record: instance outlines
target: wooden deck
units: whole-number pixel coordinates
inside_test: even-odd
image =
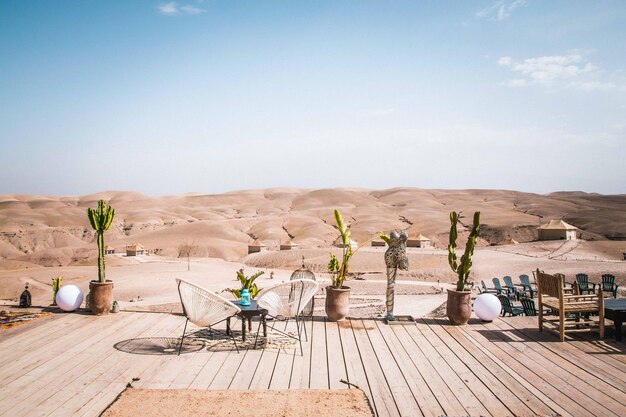
[[[184,323],[184,317],[170,314],[125,312],[104,317],[76,314],[58,314],[0,333],[0,416],[97,416],[135,378],[133,386],[143,388],[246,389],[292,389],[299,388],[350,389],[353,384],[364,390],[378,416],[521,416],[542,415],[622,417],[626,415],[626,345],[609,340],[599,341],[585,334],[561,344],[554,332],[537,332],[535,318],[508,318],[485,324],[477,322],[464,327],[448,326],[446,320],[421,320],[416,325],[388,326],[377,319],[354,319],[335,324],[318,317],[307,322],[309,342],[304,344],[304,356],[294,349],[285,352],[270,349],[209,351],[205,349],[181,355],[139,355],[116,350],[113,345],[123,340],[154,337],[179,337]]]

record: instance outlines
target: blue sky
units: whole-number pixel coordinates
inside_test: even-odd
[[[133,1],[68,1],[64,2],[4,0],[0,6],[0,192],[75,195],[107,190],[131,190],[157,195],[273,187],[364,187],[480,188],[511,189],[543,193],[562,190],[579,190],[612,194],[626,192],[626,4],[622,1],[552,1],[516,0],[455,2],[371,1]]]

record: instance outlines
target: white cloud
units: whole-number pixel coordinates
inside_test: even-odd
[[[176,2],[171,2],[167,3],[163,3],[156,7],[159,13],[167,16],[192,15],[200,14],[206,12],[206,10],[191,4],[185,4],[181,5]]]
[[[514,10],[520,7],[526,6],[528,2],[527,0],[498,0],[491,5],[475,13],[475,17],[480,18],[486,18],[491,20],[502,21],[510,17]]]
[[[525,59],[521,61],[514,61],[510,56],[505,56],[498,59],[497,64],[508,69],[522,77],[509,80],[501,84],[513,87],[536,86],[541,86],[553,88],[560,87],[572,88],[585,91],[624,91],[626,84],[599,79],[606,74],[596,65],[588,61],[581,54],[573,53],[567,55],[545,56]]]

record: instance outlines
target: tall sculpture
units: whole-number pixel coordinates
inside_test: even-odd
[[[392,231],[387,242],[389,246],[385,253],[385,260],[387,276],[387,289],[386,293],[387,321],[392,321],[395,319],[393,314],[394,306],[395,284],[398,268],[404,270],[408,270],[408,258],[406,252],[406,243],[409,235],[403,231],[399,233],[396,231]]]

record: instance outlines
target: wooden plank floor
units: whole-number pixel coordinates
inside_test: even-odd
[[[242,349],[239,353],[229,349],[204,349],[181,355],[140,355],[117,350],[113,345],[126,340],[136,341],[139,349],[153,338],[178,338],[184,324],[183,316],[160,313],[123,313],[101,317],[77,314],[58,314],[12,329],[0,331],[0,416],[98,416],[134,378],[133,386],[150,389],[335,389],[363,389],[377,416],[554,416],[626,416],[626,344],[597,339],[597,334],[581,333],[564,343],[559,343],[555,332],[538,332],[535,318],[502,318],[488,324],[477,322],[461,327],[448,326],[446,319],[423,319],[413,325],[389,326],[377,319],[353,319],[333,324],[318,317],[306,321],[308,342],[303,342],[302,355],[298,344],[288,349]],[[296,332],[295,323],[290,324],[279,329]]]

